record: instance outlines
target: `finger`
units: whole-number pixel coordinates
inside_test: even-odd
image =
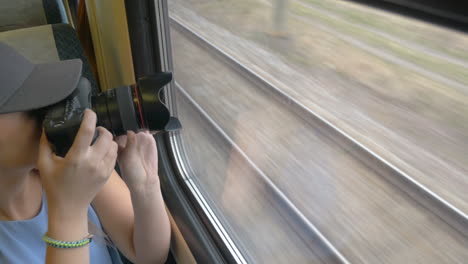
[[[146,133],[144,132],[140,132],[136,134],[135,135],[135,143],[137,151],[141,153],[145,146],[147,142],[146,137]]]
[[[38,154],[39,152],[38,162],[44,165],[49,166],[52,164],[53,151],[50,146],[45,133],[44,129],[43,128],[42,133],[40,140],[39,149]]]
[[[107,152],[102,161],[103,161],[106,170],[109,170],[110,173],[113,169],[114,169],[118,154],[117,156],[118,144],[112,141],[109,147]]]
[[[127,137],[126,148],[128,152],[134,152],[136,150],[137,146],[137,135],[132,131],[127,131]]]
[[[140,156],[144,157],[147,152],[147,150],[151,148],[151,145],[152,143],[150,138],[151,134],[141,133],[139,133],[135,136],[137,136],[137,140],[138,144],[137,145],[137,150],[140,155]]]
[[[143,134],[147,142],[148,141],[155,142],[155,139],[153,134],[149,133],[144,133],[146,134]]]
[[[157,146],[154,136],[152,134],[148,134],[147,136],[146,134],[146,139],[145,143],[146,151],[151,150],[153,147],[154,149],[157,154]]]
[[[97,160],[101,160],[106,154],[109,150],[109,148],[113,141],[113,137],[111,133],[106,129],[102,127],[98,127],[97,129],[99,132],[99,136],[96,141],[91,148],[91,150],[93,157]]]
[[[73,144],[68,153],[72,155],[81,155],[87,152],[90,146],[94,136],[96,128],[97,116],[92,110],[86,109],[78,132],[73,143]]]
[[[143,133],[145,134],[141,134],[142,139],[140,140],[144,141],[139,144],[143,145],[145,145],[141,147],[146,147],[150,146],[155,143],[153,135],[149,133]]]
[[[127,141],[127,136],[125,135],[124,135],[117,137],[115,140],[116,144],[117,142],[118,148],[118,152],[120,152],[125,149]]]

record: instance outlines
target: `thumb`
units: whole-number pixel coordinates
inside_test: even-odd
[[[127,143],[127,136],[125,135],[120,135],[122,136],[118,136],[115,140],[116,144],[117,142],[118,148],[118,152],[119,154],[124,151]]]
[[[45,133],[44,129],[43,129],[40,141],[39,148],[39,152],[38,163],[42,166],[50,167],[53,163],[53,158],[54,154],[50,146],[46,136]]]
[[[134,132],[132,131],[127,131],[127,135],[122,137],[119,141],[120,142],[117,142],[119,146],[119,150],[118,154],[117,161],[121,169],[123,169],[133,163],[136,155],[137,147],[136,140],[136,136]],[[124,147],[120,144],[125,143]]]
[[[127,134],[127,138],[126,147],[130,153],[132,153],[136,151],[137,145],[137,139],[136,134],[132,131],[128,131]]]
[[[120,137],[116,138],[116,142],[118,146],[118,157],[117,159],[119,163],[126,160],[130,157],[134,156],[134,154],[136,150],[136,136],[134,132],[132,131],[127,131],[127,135],[118,136]]]

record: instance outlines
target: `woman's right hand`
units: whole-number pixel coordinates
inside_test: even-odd
[[[54,154],[48,142],[44,132],[42,133],[39,150],[38,167],[41,177],[42,183],[46,193],[50,210],[57,210],[63,213],[68,212],[87,212],[88,207],[94,198],[111,174],[115,166],[117,155],[117,145],[113,140],[112,134],[103,127],[98,127],[99,136],[93,145],[91,145],[96,128],[97,117],[93,111],[86,109],[83,120],[72,146],[64,158],[60,157]]]

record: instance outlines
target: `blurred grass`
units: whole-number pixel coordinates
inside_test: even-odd
[[[363,8],[359,8],[355,5],[336,0],[302,0],[303,2],[312,4],[318,7],[341,16],[348,21],[363,25],[369,26],[373,28],[399,37],[406,40],[413,41],[421,46],[425,46],[453,57],[468,61],[468,39],[464,40],[457,40],[449,41],[455,34],[451,32],[447,33],[442,30],[438,30],[428,29],[408,19],[391,19],[375,12],[365,12]],[[356,6],[353,8],[350,6]]]
[[[357,27],[341,21],[337,19],[332,18],[317,11],[297,4],[293,2],[291,5],[293,12],[299,15],[323,24],[333,29],[338,30],[343,33],[371,45],[372,46],[388,52],[399,58],[420,66],[420,67],[445,76],[451,79],[457,80],[468,86],[468,78],[467,69],[443,60],[429,56],[427,54],[410,49],[392,41],[361,29]],[[394,26],[389,28],[396,28]]]

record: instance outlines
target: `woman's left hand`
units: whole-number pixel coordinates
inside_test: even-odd
[[[131,191],[151,188],[154,190],[159,189],[158,162],[157,149],[153,135],[148,132],[140,132],[136,134],[132,131],[128,131],[126,136],[121,136],[116,139],[116,141],[119,147],[118,156],[118,163],[121,171],[122,177]]]

